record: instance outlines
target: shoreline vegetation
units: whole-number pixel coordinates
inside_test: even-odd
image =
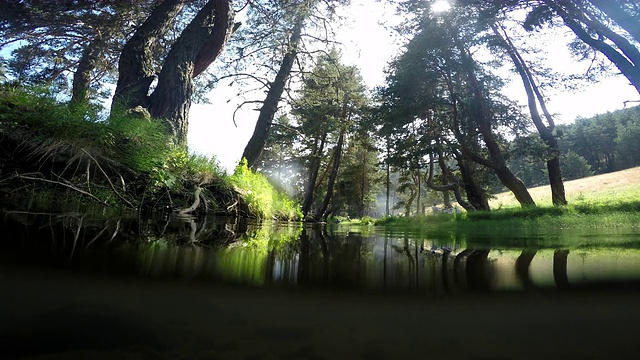
[[[249,169],[244,160],[230,176],[213,159],[189,153],[186,147],[174,144],[165,136],[160,124],[150,120],[145,112],[128,111],[105,116],[99,112],[99,107],[85,104],[66,104],[56,100],[55,95],[41,89],[4,86],[0,91],[0,148],[2,162],[0,192],[6,197],[33,198],[37,200],[65,202],[91,202],[115,208],[127,208],[142,211],[168,211],[184,214],[218,214],[270,220],[301,221],[300,205],[270,184],[266,177]],[[579,228],[618,228],[639,227],[640,218],[640,167],[565,182],[569,206],[551,206],[549,185],[528,189],[539,206],[522,208],[511,193],[496,194],[491,200],[491,211],[428,214],[409,217],[390,216],[377,219],[367,217],[360,219],[333,217],[329,221],[350,224],[419,227],[444,230],[460,229],[487,230],[526,228],[556,229]]]
[[[444,230],[458,229],[496,231],[514,229],[545,229],[550,230],[612,228],[640,228],[640,166],[620,171],[564,182],[569,205],[565,206],[552,206],[549,186],[542,186],[528,189],[539,206],[528,208],[522,208],[510,192],[501,193],[492,197],[490,204],[493,210],[453,214],[442,213],[408,217],[390,216],[375,220],[365,219],[364,223],[379,225],[436,228]],[[360,223],[357,219],[353,224]]]
[[[100,107],[89,104],[61,103],[55,95],[44,89],[15,87],[5,84],[0,90],[0,192],[4,197],[63,203],[94,203],[104,206],[150,212],[167,211],[183,214],[211,214],[265,219],[298,220],[301,216],[298,205],[270,184],[265,177],[248,169],[245,161],[239,165],[230,176],[221,168],[215,159],[191,153],[185,146],[173,143],[160,122],[152,121],[145,109],[112,113],[108,117],[100,112]]]

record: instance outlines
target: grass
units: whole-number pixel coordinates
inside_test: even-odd
[[[153,120],[148,115],[125,111],[114,111],[107,117],[100,115],[100,109],[90,104],[68,104],[59,102],[48,89],[0,86],[0,157],[0,191],[15,192],[15,188],[44,195],[38,198],[60,198],[60,187],[67,192],[68,184],[75,190],[69,193],[80,201],[87,196],[103,204],[116,205],[123,201],[132,208],[185,209],[194,202],[194,196],[201,191],[204,198],[211,198],[213,205],[223,210],[243,201],[250,207],[247,216],[255,216],[263,219],[276,218],[284,221],[302,218],[298,205],[285,194],[276,190],[265,177],[249,170],[245,164],[239,166],[231,177],[220,167],[215,158],[190,153],[186,147],[174,144],[161,122]],[[40,178],[28,178],[35,182],[28,188],[23,184],[24,176],[17,181],[10,182],[13,173],[32,174],[35,168]],[[10,173],[2,173],[10,168]]]
[[[567,200],[570,204],[579,204],[592,203],[605,204],[636,201],[640,200],[640,167],[633,168],[611,173],[598,175],[575,180],[568,181],[564,183]],[[490,200],[490,205],[492,209],[497,209],[513,207],[518,207],[519,204],[511,192],[503,192],[505,193],[496,194],[494,198]],[[551,188],[547,185],[528,189],[531,195],[538,205],[543,206],[551,206]]]
[[[408,218],[396,217],[386,217],[376,221],[376,225],[402,226],[436,228],[442,230],[462,230],[483,233],[508,232],[514,229],[559,230],[609,228],[636,228],[640,226],[640,167],[594,176],[566,182],[565,189],[569,205],[560,207],[551,206],[550,187],[546,186],[529,189],[538,206],[522,209],[511,193],[500,193],[490,203],[494,210],[456,214],[441,214]]]
[[[248,169],[246,159],[243,159],[241,163],[236,168],[234,173],[229,179],[232,185],[240,192],[247,203],[252,213],[263,219],[275,218],[285,220],[298,220],[302,218],[302,214],[299,206],[284,193],[276,190],[262,174],[256,173]]]

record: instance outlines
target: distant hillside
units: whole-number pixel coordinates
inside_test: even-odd
[[[583,178],[564,182],[567,199],[569,203],[596,201],[601,202],[624,201],[640,201],[640,167],[636,167],[625,170]],[[551,205],[550,186],[540,186],[528,189],[530,193],[538,205]],[[519,206],[511,192],[506,192],[495,195],[494,199],[490,200],[490,205],[492,209],[503,207]]]

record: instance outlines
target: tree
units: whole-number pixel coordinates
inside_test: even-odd
[[[605,56],[630,82],[640,94],[640,50],[637,46],[638,36],[637,24],[640,18],[640,7],[635,0],[614,0],[610,1],[590,0],[514,0],[487,1],[475,0],[460,0],[459,5],[472,5],[491,15],[499,13],[520,11],[524,8],[528,11],[524,26],[528,31],[546,25],[554,26],[554,20],[558,18],[572,31],[583,45]],[[572,47],[579,52],[583,52],[586,48],[573,42]]]
[[[334,187],[337,179],[343,154],[343,150],[355,123],[361,118],[360,113],[367,101],[365,89],[357,67],[341,65],[339,53],[334,49],[327,54],[319,56],[317,63],[312,72],[304,79],[304,83],[299,96],[292,104],[292,114],[297,118],[301,134],[304,135],[304,145],[308,150],[308,158],[307,162],[308,176],[306,185],[302,210],[305,216],[310,212],[316,196],[320,195],[319,188],[326,176],[326,187],[323,195],[314,213],[315,219],[325,218],[333,212],[329,207],[334,191]],[[319,179],[322,160],[327,156],[325,149],[329,144],[334,144],[326,169]]]
[[[518,50],[510,39],[504,28],[499,23],[491,21],[490,27],[498,41],[499,45],[505,49],[512,61],[523,83],[527,97],[528,105],[532,120],[540,136],[548,148],[549,155],[546,162],[552,196],[552,203],[557,206],[567,204],[561,170],[560,163],[560,152],[557,140],[554,134],[555,124],[552,116],[547,109],[546,102],[534,77],[526,62]],[[548,124],[545,124],[538,109],[538,104],[542,111]]]
[[[150,58],[145,52],[159,41],[159,37],[167,31],[175,14],[182,6],[182,0],[164,0],[152,13],[124,47],[119,68],[119,80],[114,97],[115,106],[129,108],[134,105],[146,107],[153,118],[165,121],[169,133],[177,144],[186,144],[189,110],[194,89],[193,79],[201,74],[218,56],[234,28],[234,11],[229,0],[210,0],[202,7],[173,44],[165,58],[157,79],[157,84],[151,95],[147,96],[154,77],[149,75]]]
[[[394,71],[390,77],[391,103],[403,109],[399,117],[405,123],[419,119],[428,122],[432,119],[439,118],[435,123],[446,125],[429,127],[434,132],[426,132],[421,151],[429,151],[425,146],[431,146],[436,138],[441,138],[440,143],[445,144],[460,152],[466,158],[493,170],[502,183],[511,190],[523,206],[530,206],[535,204],[523,183],[507,168],[507,158],[502,149],[506,140],[496,129],[521,128],[523,123],[515,106],[499,94],[501,80],[484,71],[472,55],[471,46],[477,43],[477,29],[470,13],[462,14],[459,8],[459,12],[434,16],[427,11],[422,14],[417,31],[406,47],[407,51],[391,66]],[[469,191],[480,187],[471,185]],[[480,138],[484,145],[477,143]],[[477,205],[484,204],[482,200]]]
[[[20,81],[24,79],[49,84],[58,80],[63,87],[69,74],[73,73],[72,102],[85,102],[91,97],[90,89],[101,86],[99,79],[113,72],[114,61],[119,55],[117,85],[112,102],[112,110],[121,111],[140,106],[146,109],[152,117],[167,124],[168,131],[177,143],[183,144],[186,140],[188,112],[194,90],[193,79],[203,72],[218,56],[233,30],[234,11],[229,0],[216,0],[189,2],[182,0],[147,1],[136,4],[114,0],[97,2],[63,2],[9,1],[8,16],[0,17],[0,32],[6,40],[0,46],[20,42],[24,44],[15,49],[9,65],[14,76]],[[193,18],[185,25],[185,20],[193,13]],[[151,85],[156,79],[157,84],[151,93]],[[168,35],[177,35],[174,42]]]
[[[257,59],[258,63],[268,69],[268,73],[274,73],[274,80],[267,80],[268,75],[261,79],[253,75],[247,77],[258,80],[266,91],[266,98],[262,101],[249,101],[253,103],[261,103],[258,117],[254,131],[243,152],[242,158],[246,158],[249,166],[255,168],[267,141],[269,132],[285,91],[290,88],[290,82],[295,63],[299,66],[298,72],[302,72],[301,64],[310,57],[310,51],[306,49],[305,38],[312,43],[317,41],[329,43],[329,35],[326,31],[338,5],[349,3],[344,0],[321,1],[317,0],[298,0],[294,1],[274,0],[270,0],[262,2],[251,2],[249,14],[249,24],[239,38],[243,40],[234,46],[241,62],[247,59]],[[315,36],[309,32],[319,27],[323,30],[319,36]],[[279,63],[275,64],[265,59],[279,59]],[[248,74],[238,74],[246,78]]]
[[[605,55],[629,80],[640,94],[640,50],[624,36],[616,32],[611,26],[606,23],[608,19],[597,12],[597,9],[592,7],[590,1],[570,0],[544,0],[542,5],[535,9],[539,13],[547,11],[554,11],[574,33],[578,38],[589,46]],[[612,9],[615,7],[610,4]]]
[[[334,212],[338,214],[338,209],[343,209],[349,216],[361,218],[368,215],[373,215],[374,207],[377,201],[377,197],[380,192],[380,186],[382,178],[378,158],[378,151],[372,142],[375,141],[370,134],[359,134],[355,133],[345,151],[343,166],[343,170],[339,175],[336,196],[334,203],[339,204]]]
[[[12,54],[8,68],[11,77],[23,84],[46,84],[59,87],[62,92],[70,89],[71,102],[79,103],[98,98],[101,85],[104,80],[111,81],[115,72],[115,64],[126,38],[137,23],[143,21],[146,15],[154,5],[154,1],[142,1],[135,3],[112,0],[98,2],[78,1],[71,2],[43,1],[5,1],[0,19],[0,48],[12,48]]]

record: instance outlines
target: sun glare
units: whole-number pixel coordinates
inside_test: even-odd
[[[443,12],[448,11],[451,7],[451,6],[448,1],[444,0],[436,0],[431,6],[431,10],[434,12]]]

